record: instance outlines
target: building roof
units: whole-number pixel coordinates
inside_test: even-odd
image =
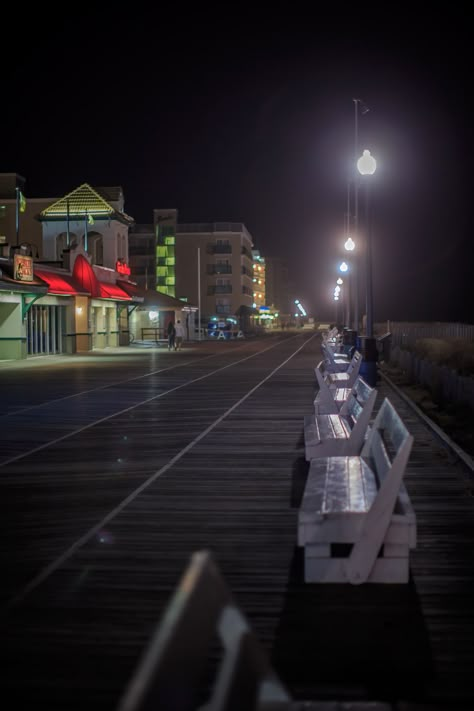
[[[116,210],[98,191],[91,187],[87,182],[80,186],[44,209],[40,214],[39,218],[41,221],[50,220],[60,220],[64,221],[68,216],[72,219],[79,217],[84,220],[88,215],[95,219],[118,219],[129,224],[133,223],[133,219],[125,213]]]
[[[188,303],[162,293],[149,289],[144,289],[133,283],[127,281],[117,280],[117,284],[135,301],[140,303],[149,308],[153,308],[157,310],[167,310],[172,311],[191,306]]]

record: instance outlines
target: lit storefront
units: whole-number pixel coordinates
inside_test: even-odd
[[[23,254],[15,254],[15,258],[0,258],[0,360],[22,359],[27,357],[29,345],[28,324],[29,313],[36,302],[47,294],[47,284],[34,276],[32,267],[33,261],[31,255]],[[40,328],[41,324],[35,319],[34,323]]]

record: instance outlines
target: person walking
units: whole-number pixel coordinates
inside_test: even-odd
[[[181,350],[183,339],[185,334],[183,325],[182,325],[180,320],[178,320],[175,327],[176,334],[175,349],[176,350]]]
[[[168,324],[167,330],[168,340],[168,349],[169,351],[173,349],[175,349],[175,338],[176,334],[175,327],[173,321],[170,320]]]

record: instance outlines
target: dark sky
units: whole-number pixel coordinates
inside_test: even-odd
[[[296,293],[318,318],[333,317],[332,291],[342,250],[347,181],[354,164],[354,97],[361,97],[371,110],[359,120],[360,148],[368,147],[379,162],[371,193],[375,319],[474,321],[470,295],[474,264],[472,242],[473,82],[470,68],[473,29],[468,10],[444,9],[415,17],[415,6],[377,5],[351,14],[342,2],[333,16],[322,14],[317,3],[312,18],[302,4],[247,11],[241,6],[223,5],[212,13],[175,4],[174,10],[146,9],[136,3],[99,12],[81,5],[71,14],[25,11],[20,32],[12,16],[11,33],[4,29],[2,96],[0,172],[18,172],[27,178],[26,196],[61,196],[84,181],[96,185],[123,185],[127,211],[138,222],[151,222],[153,208],[178,208],[180,222],[243,220],[263,255],[287,257]],[[365,278],[361,270],[361,300],[364,296]],[[360,194],[361,220],[364,215],[364,195]]]

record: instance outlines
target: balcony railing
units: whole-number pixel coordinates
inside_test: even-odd
[[[218,285],[214,286],[208,286],[207,294],[209,295],[220,294],[231,294],[232,292],[232,285]]]
[[[210,254],[232,254],[232,244],[209,244],[206,251]]]
[[[207,267],[207,274],[211,275],[216,274],[232,274],[232,266],[230,265],[214,265],[208,264]]]

